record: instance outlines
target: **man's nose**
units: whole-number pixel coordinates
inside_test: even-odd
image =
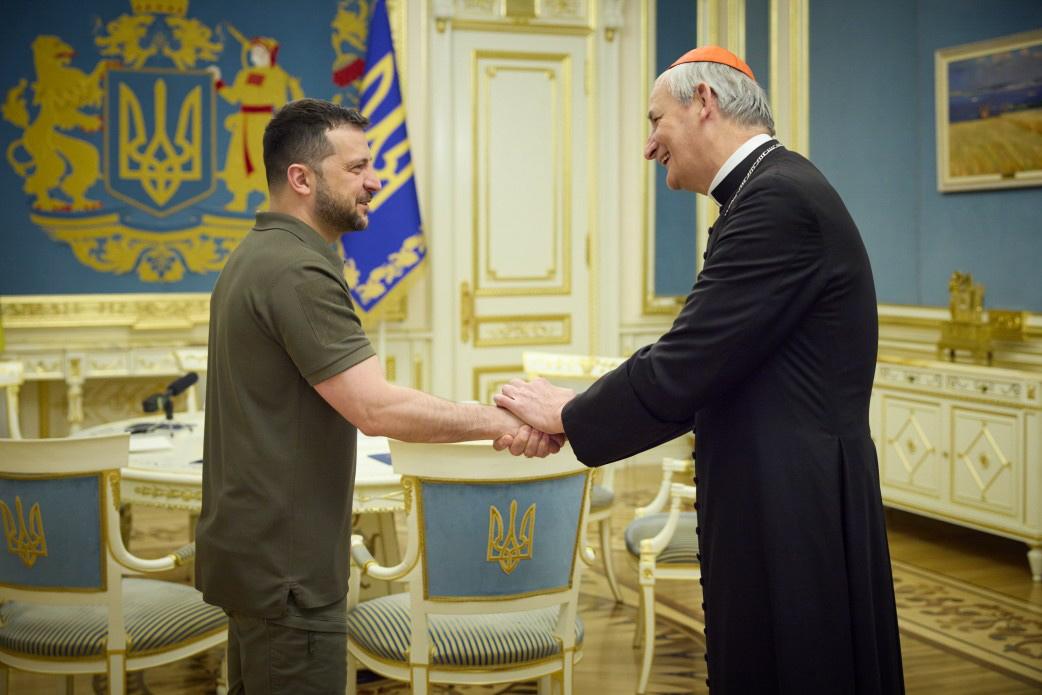
[[[644,155],[645,159],[650,160],[656,159],[656,153],[658,148],[658,144],[654,140],[652,136],[649,136],[644,149]]]
[[[366,189],[374,193],[378,191],[383,187],[378,177],[374,174],[369,176],[366,182]]]

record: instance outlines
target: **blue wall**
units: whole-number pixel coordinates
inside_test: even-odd
[[[839,190],[861,230],[872,260],[879,302],[947,306],[947,283],[952,270],[968,271],[987,287],[986,306],[1042,312],[1042,188],[940,194],[937,190],[934,70],[934,52],[941,48],[1042,28],[1042,3],[1037,0],[876,0],[869,2],[813,0],[810,9],[810,152],[811,158]]]
[[[657,296],[687,296],[695,280],[696,242],[696,199],[694,195],[680,191],[671,191],[666,184],[666,169],[654,162],[655,188],[654,203],[655,221],[654,289]],[[658,0],[656,13],[656,50],[651,80],[660,74],[679,57],[697,45],[697,18],[696,3],[685,0]]]

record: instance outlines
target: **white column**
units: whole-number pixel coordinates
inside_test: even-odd
[[[698,0],[698,15],[697,24],[698,46],[717,45],[727,49],[744,59],[746,47],[745,8],[745,0]],[[706,196],[696,196],[696,228],[697,252],[695,261],[696,267],[700,272],[703,264],[702,254],[708,245],[708,227],[715,222],[718,215],[718,206]]]
[[[770,0],[770,68],[769,95],[778,139],[789,149],[809,157],[809,0]]]

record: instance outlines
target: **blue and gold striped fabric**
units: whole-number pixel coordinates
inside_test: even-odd
[[[613,502],[614,498],[614,494],[612,490],[601,485],[596,484],[592,486],[590,497],[590,507],[591,511],[599,510],[610,506]]]
[[[136,578],[125,578],[122,585],[124,614],[129,656],[136,656],[177,647],[209,635],[226,627],[227,619],[222,609],[203,603],[201,594],[190,586],[165,581]],[[103,605],[75,606],[55,606],[6,601],[0,607],[0,651],[24,656],[69,659],[89,659],[104,656],[107,631],[107,607]]]
[[[559,644],[553,637],[558,615],[558,606],[543,609],[509,613],[470,615],[430,615],[429,620],[430,641],[434,649],[433,664],[438,666],[494,668],[498,666],[517,665],[552,657],[560,653]],[[398,594],[366,601],[348,613],[348,627],[351,638],[369,652],[386,660],[405,663],[409,647],[410,624],[408,594]],[[576,644],[581,646],[583,638],[582,620],[576,616]]]
[[[696,529],[698,515],[694,512],[681,512],[678,524],[670,542],[656,558],[656,563],[665,564],[689,564],[698,562],[698,543]],[[669,513],[656,513],[635,520],[628,525],[625,531],[625,540],[628,552],[635,557],[640,557],[640,541],[656,536],[665,525]]]

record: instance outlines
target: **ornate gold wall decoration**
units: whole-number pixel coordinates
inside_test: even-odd
[[[261,145],[263,130],[274,109],[304,95],[298,80],[275,61],[280,41],[272,37],[244,37],[227,20],[211,26],[189,15],[188,0],[131,0],[129,13],[97,18],[93,41],[75,43],[48,33],[29,38],[25,51],[24,76],[1,92],[0,115],[19,130],[17,137],[4,144],[7,162],[24,183],[31,221],[52,239],[68,245],[79,263],[99,272],[117,275],[133,274],[145,284],[183,281],[188,273],[215,273],[252,226],[254,210],[268,197]],[[229,34],[243,66],[224,84],[219,66]],[[236,106],[226,119],[227,143],[217,141],[217,97]],[[230,216],[199,206],[216,194],[231,194],[231,202],[216,201]],[[217,168],[217,149],[225,150],[223,169]]]

